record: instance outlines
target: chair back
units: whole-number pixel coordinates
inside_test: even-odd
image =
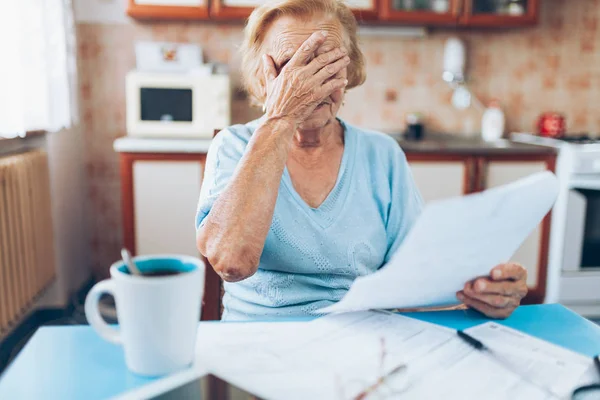
[[[205,264],[206,268],[205,279],[205,290],[203,302],[202,318],[201,319],[205,321],[212,320],[220,320],[223,312],[222,298],[224,294],[223,282],[220,276],[217,274],[207,258],[201,255],[201,259]],[[214,129],[213,138],[222,130],[219,129]]]

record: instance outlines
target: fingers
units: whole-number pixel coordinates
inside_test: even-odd
[[[320,31],[318,32],[314,32],[300,47],[292,57],[286,66],[289,65],[295,67],[306,65],[313,56],[316,50],[325,42],[327,35],[327,31]]]
[[[277,76],[277,72],[276,68],[272,59],[269,55],[265,54],[263,56],[263,70],[265,78],[266,83],[268,83],[275,79]]]
[[[494,307],[484,302],[477,299],[474,299],[468,296],[462,291],[457,293],[457,298],[467,306],[477,310],[489,317],[494,318],[498,318],[502,319],[506,318],[512,314],[512,313],[518,305],[510,305],[506,307],[502,308]]]
[[[463,291],[464,294],[471,299],[479,301],[494,308],[517,307],[520,302],[520,298],[513,296],[507,296],[488,294],[480,294],[476,296],[472,296],[467,293],[469,292]]]
[[[506,296],[515,296],[522,298],[526,295],[528,290],[526,282],[524,280],[514,281],[493,281],[488,278],[480,278],[466,284],[463,290],[470,296],[476,296],[480,294],[492,294]]]
[[[519,305],[522,298],[524,298],[528,290],[526,282],[527,272],[525,268],[518,264],[514,263],[507,263],[495,267],[491,272],[489,277],[478,278],[466,283],[462,291],[457,293],[457,298],[466,305],[475,309],[490,317],[497,318],[507,318]]]
[[[320,101],[325,98],[331,95],[334,91],[344,88],[348,84],[348,80],[344,78],[336,78],[330,80],[322,85],[321,87],[317,92],[317,98],[314,100]]]
[[[480,278],[466,284],[463,290],[457,293],[457,298],[465,304],[493,318],[506,318],[519,306],[521,299],[527,294],[527,287],[525,281],[506,281],[496,282],[486,278]]]
[[[306,69],[311,75],[315,74],[324,68],[342,58],[347,57],[347,51],[344,47],[340,47],[319,55],[315,58],[307,65]]]
[[[493,307],[498,308],[510,307],[519,305],[521,300],[527,294],[527,287],[524,281],[515,282],[511,281],[498,282],[494,282],[485,278],[481,278],[476,281],[467,283],[462,292],[467,296],[485,303]]]
[[[350,63],[350,58],[347,56],[344,57],[334,62],[326,65],[320,70],[315,74],[314,78],[316,84],[320,84],[339,73],[342,70],[347,67]]]
[[[527,270],[521,265],[517,263],[505,263],[497,266],[493,268],[490,275],[494,281],[506,280],[526,280],[527,276]]]

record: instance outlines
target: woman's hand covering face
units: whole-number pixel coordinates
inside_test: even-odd
[[[315,55],[326,40],[327,31],[314,32],[298,49],[289,61],[281,69],[279,74],[272,58],[266,53],[263,57],[263,69],[265,77],[266,91],[266,114],[268,118],[279,118],[288,119],[296,125],[299,125],[306,120],[321,103],[334,93],[340,94],[349,81],[340,74],[350,63],[347,48],[341,47]]]

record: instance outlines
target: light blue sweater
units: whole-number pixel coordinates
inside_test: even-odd
[[[295,190],[287,170],[283,174],[270,230],[267,236],[258,271],[253,276],[238,283],[225,283],[223,320],[242,320],[315,315],[315,311],[340,300],[348,290],[355,278],[372,273],[385,263],[399,246],[421,211],[423,202],[414,181],[404,154],[394,139],[384,134],[361,129],[341,121],[345,131],[345,146],[337,183],[322,205],[315,209],[307,205]],[[209,213],[213,204],[230,180],[258,123],[254,121],[245,125],[235,125],[219,133],[212,143],[208,156],[196,221],[197,229]]]

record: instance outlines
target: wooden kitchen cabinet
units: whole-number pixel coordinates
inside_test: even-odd
[[[459,19],[461,8],[461,0],[380,0],[379,16],[379,20],[411,25],[456,25]]]
[[[535,173],[547,170],[554,171],[555,167],[555,155],[549,156],[545,155],[535,156],[520,156],[505,157],[491,156],[478,160],[478,182],[476,186],[476,191],[492,188],[506,184]],[[520,263],[528,269],[528,286],[530,290],[526,300],[527,303],[542,303],[545,297],[547,276],[548,251],[551,216],[548,214],[517,251],[511,260]]]
[[[210,9],[210,17],[214,19],[241,20],[247,19],[254,9],[265,2],[262,0],[211,0]]]
[[[210,0],[210,17],[214,19],[237,20],[242,20],[247,18],[255,8],[263,4],[265,0]],[[379,0],[345,0],[345,2],[351,6],[356,16],[359,21],[376,20],[379,15]]]
[[[466,157],[458,155],[424,154],[412,154],[408,153],[407,158],[409,162],[415,182],[420,191],[425,202],[464,195],[472,192],[473,188],[472,183],[475,170],[475,159],[471,157]]]
[[[135,241],[134,245],[137,255],[160,254],[172,253],[193,256],[198,255],[195,239],[195,232],[193,224],[202,178],[203,163],[196,159],[190,160],[158,160],[136,159],[132,163],[134,222]]]
[[[383,24],[388,25],[447,26],[488,27],[514,27],[536,25],[540,7],[540,0],[508,0],[498,7],[498,0],[345,0],[352,8],[359,22],[372,25]],[[233,20],[244,21],[256,7],[264,3],[264,0],[128,0],[127,15],[140,19],[194,19]]]
[[[535,25],[538,19],[540,0],[508,0],[500,6],[498,0],[381,0],[379,15],[381,21],[389,21],[403,24],[437,26],[452,25],[476,27],[514,27]]]
[[[209,0],[128,0],[127,14],[131,17],[141,19],[206,19],[209,15]]]
[[[380,4],[382,0],[345,0],[345,3],[349,5],[352,9],[358,21],[376,21],[379,17],[379,11],[381,6]]]
[[[184,153],[159,154],[153,153],[134,153],[120,152],[122,196],[123,238],[124,246],[135,255],[166,254],[178,254],[201,257],[196,247],[194,221],[203,176],[206,154]],[[207,262],[203,303],[202,320],[220,320],[221,294],[221,280]]]
[[[555,165],[555,154],[524,154],[520,155],[512,154],[480,155],[431,153],[411,152],[405,148],[406,155],[415,181],[425,202],[443,199],[481,191],[506,184],[535,173],[547,170],[554,171]],[[548,214],[534,231],[517,251],[511,261],[518,262],[527,268],[529,293],[523,303],[529,304],[544,302],[546,288],[550,223],[550,214]]]
[[[498,0],[464,0],[464,5],[459,20],[459,25],[475,27],[507,27],[528,26],[535,25],[538,19],[540,4],[540,0],[519,0],[507,1],[502,5],[498,5]]]

